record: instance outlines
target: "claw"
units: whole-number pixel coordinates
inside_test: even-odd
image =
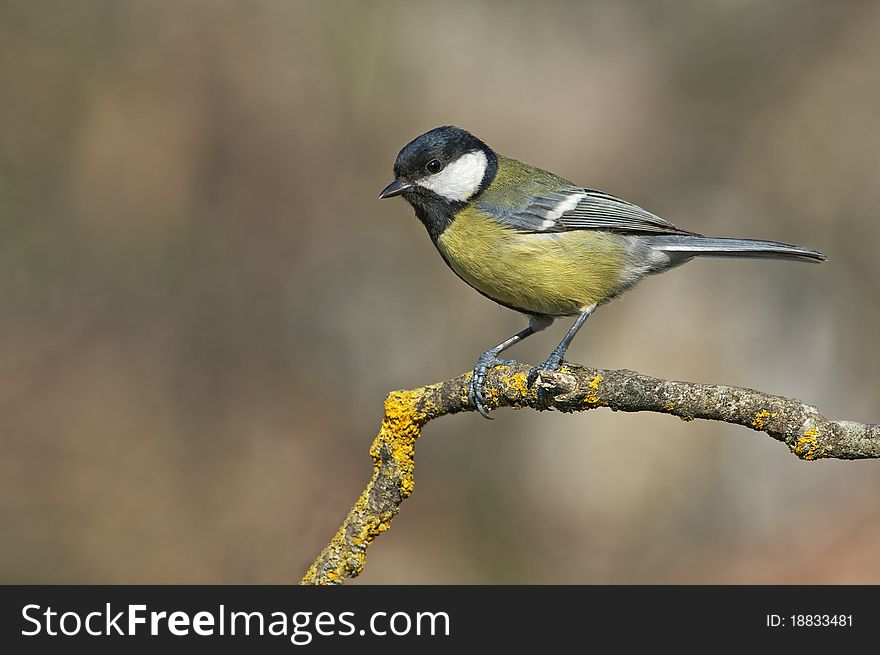
[[[468,399],[471,405],[485,418],[492,420],[494,418],[489,415],[489,408],[486,407],[486,397],[483,388],[489,369],[502,365],[511,365],[516,363],[515,360],[499,359],[493,351],[488,351],[480,355],[476,363],[471,377],[468,383]]]

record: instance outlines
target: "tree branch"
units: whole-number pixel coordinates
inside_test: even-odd
[[[688,422],[696,418],[721,421],[758,430],[781,442],[802,460],[880,458],[880,425],[828,420],[815,408],[800,401],[749,389],[658,379],[627,370],[601,370],[566,364],[556,373],[542,373],[531,389],[527,383],[529,365],[500,366],[490,371],[486,382],[488,406],[545,409],[537,398],[536,387],[540,385],[551,399],[549,406],[566,413],[603,407],[628,412],[648,411],[674,415]],[[376,536],[389,529],[391,520],[414,488],[414,446],[423,426],[435,418],[473,409],[466,398],[469,373],[447,381],[407,391],[389,393],[380,430],[370,449],[374,466],[373,477],[335,535],[302,578],[302,584],[339,584],[362,573],[368,546]]]

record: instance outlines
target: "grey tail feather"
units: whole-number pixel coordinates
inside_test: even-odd
[[[753,258],[791,259],[814,262],[826,261],[827,257],[819,251],[795,245],[772,241],[721,237],[710,237],[683,235],[663,235],[652,238],[652,247],[671,255],[679,255],[684,258],[696,256]]]

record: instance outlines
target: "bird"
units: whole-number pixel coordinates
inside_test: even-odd
[[[443,125],[419,135],[400,150],[393,165],[394,179],[379,194],[380,200],[400,196],[410,204],[446,265],[461,279],[485,297],[528,318],[527,327],[482,353],[477,359],[466,387],[470,405],[486,418],[490,418],[485,384],[488,371],[497,366],[516,364],[514,360],[498,358],[501,353],[563,317],[576,317],[570,329],[542,364],[531,369],[527,380],[530,387],[541,373],[558,370],[574,337],[596,309],[634,286],[645,277],[666,271],[698,257],[768,258],[820,262],[828,258],[817,250],[775,241],[725,237],[708,237],[679,227],[637,205],[600,190],[583,187],[547,171],[497,153],[482,140],[457,126]],[[543,406],[548,404],[541,387],[537,390]]]

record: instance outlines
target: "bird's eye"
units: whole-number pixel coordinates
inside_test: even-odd
[[[442,168],[442,163],[437,159],[433,159],[426,164],[426,169],[429,173],[434,174],[439,172]]]

